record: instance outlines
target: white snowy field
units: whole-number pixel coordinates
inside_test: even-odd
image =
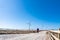
[[[43,32],[36,33],[24,34],[10,34],[0,35],[0,40],[46,40],[47,35],[46,37],[46,31],[41,31]]]

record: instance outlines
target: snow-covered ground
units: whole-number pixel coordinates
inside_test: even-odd
[[[0,40],[46,40],[46,31],[42,31],[44,32],[35,33],[25,34],[10,34],[0,35]]]

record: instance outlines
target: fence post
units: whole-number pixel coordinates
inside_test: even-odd
[[[60,33],[58,33],[58,37],[60,40]],[[59,30],[60,32],[60,27]]]
[[[59,34],[59,40],[60,38],[60,33]],[[59,30],[60,31],[60,27]]]

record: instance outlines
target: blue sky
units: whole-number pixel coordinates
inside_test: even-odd
[[[46,29],[55,29],[60,28],[60,0],[0,0],[0,28],[4,28],[15,29],[28,29],[29,27],[27,26],[29,26],[28,24],[30,21],[31,25],[31,29],[37,29],[35,28]]]

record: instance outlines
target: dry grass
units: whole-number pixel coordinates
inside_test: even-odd
[[[32,33],[36,33],[36,30],[32,31],[33,30],[28,31],[30,30],[0,30],[0,34],[23,34]]]

